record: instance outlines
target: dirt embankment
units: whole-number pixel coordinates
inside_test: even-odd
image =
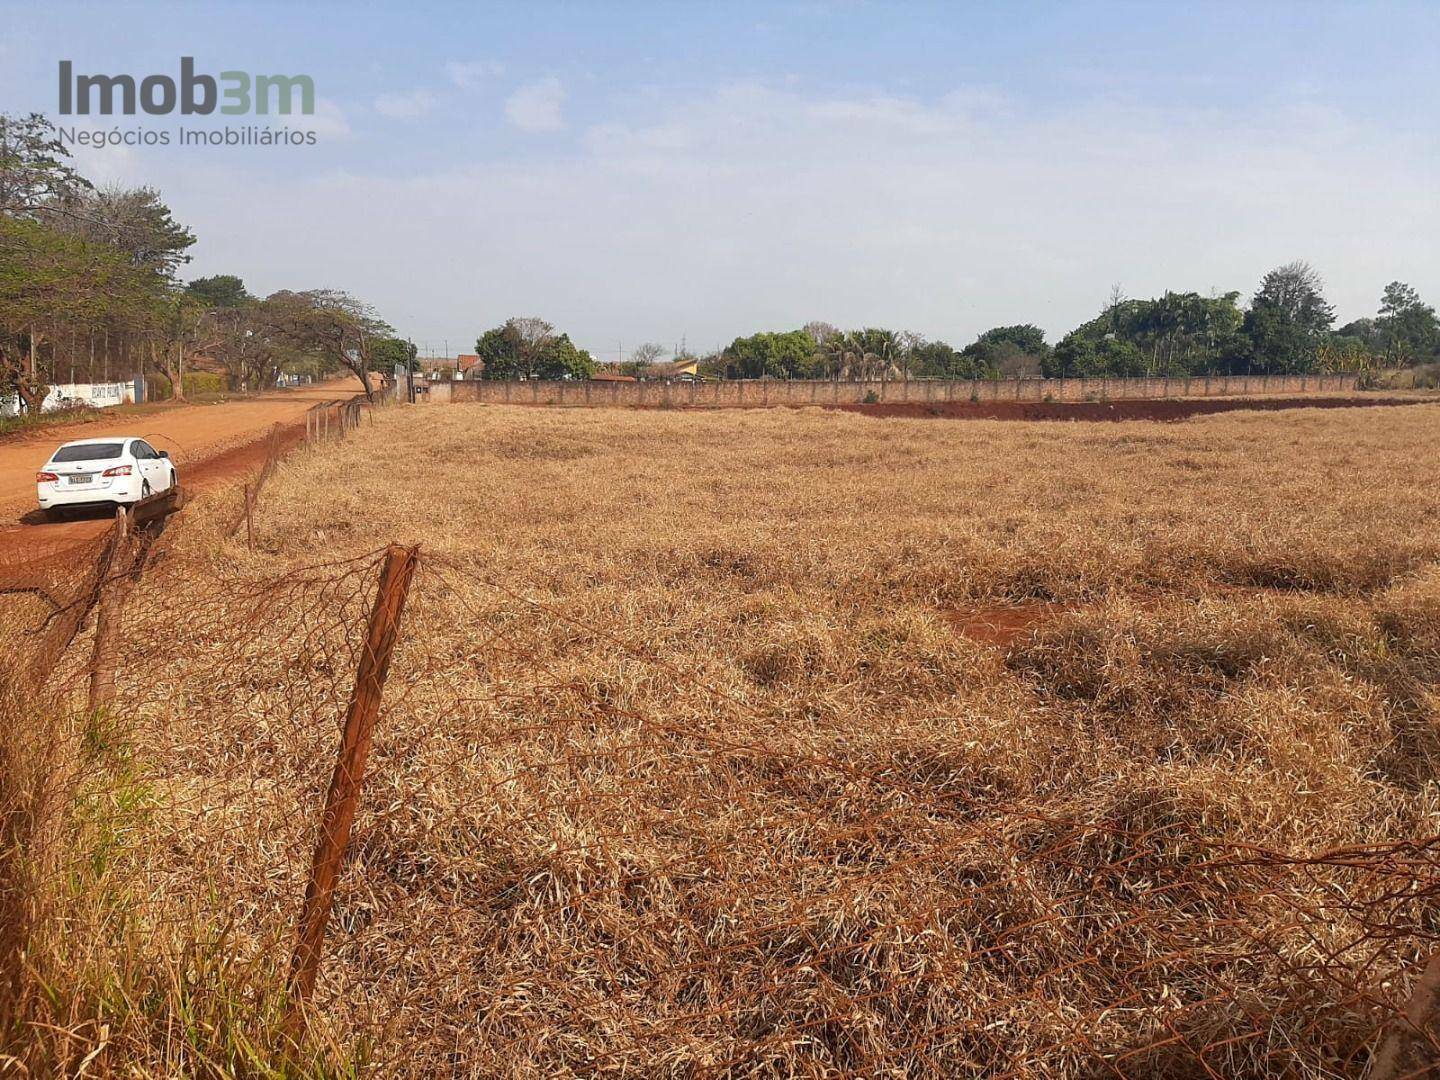
[[[1083,402],[891,402],[822,406],[876,417],[1052,421],[1124,421],[1131,420],[1176,421],[1196,416],[1243,410],[1273,411],[1302,408],[1346,408],[1424,404],[1438,399],[1409,397],[1305,397],[1122,400]]]

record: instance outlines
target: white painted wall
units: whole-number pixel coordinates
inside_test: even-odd
[[[133,382],[93,384],[62,384],[52,387],[42,405],[42,411],[53,411],[66,405],[79,403],[102,408],[133,402],[135,397],[135,387]],[[8,398],[0,397],[0,416],[13,416],[19,413],[19,400],[13,396]]]

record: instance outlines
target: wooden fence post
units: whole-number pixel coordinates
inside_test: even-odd
[[[1440,997],[1440,950],[1432,954],[1413,988],[1402,1014],[1393,1021],[1391,1030],[1377,1052],[1370,1075],[1375,1080],[1394,1080],[1405,1069],[1404,1076],[1419,1076],[1429,1072],[1430,1058],[1416,1062],[1408,1061],[1414,1045],[1426,1036],[1433,1040],[1436,1021],[1437,1001]],[[1412,1071],[1417,1064],[1421,1068]]]
[[[327,797],[321,830],[313,860],[288,979],[289,1009],[286,1028],[298,1039],[304,1028],[303,1010],[310,998],[316,981],[326,926],[333,907],[334,893],[353,822],[387,675],[408,590],[417,564],[417,549],[392,544],[387,550],[347,712],[341,742]]]
[[[52,673],[53,667],[73,641],[87,615],[99,600],[113,563],[122,546],[122,538],[118,530],[112,530],[103,548],[97,555],[93,564],[86,570],[76,601],[60,609],[49,619],[42,638],[21,677],[26,685],[35,688],[41,687]]]
[[[121,578],[112,578],[100,582],[100,595],[92,654],[89,684],[89,707],[92,712],[109,705],[114,701],[116,660],[122,627],[124,594],[126,582]],[[109,563],[111,567],[126,548],[128,533],[128,512],[121,506],[116,513],[114,544],[114,556]]]

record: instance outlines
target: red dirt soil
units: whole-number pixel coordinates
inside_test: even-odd
[[[969,609],[945,611],[943,616],[960,634],[979,643],[1002,648],[1035,631],[1052,619],[1075,610],[1074,605],[1044,601],[1030,601],[1011,605],[990,605]]]
[[[1195,416],[1242,410],[1270,411],[1303,408],[1343,408],[1427,404],[1440,399],[1381,397],[1278,397],[1266,398],[1155,399],[1083,402],[893,402],[826,405],[821,407],[885,418],[987,419],[1039,421],[1179,421]]]

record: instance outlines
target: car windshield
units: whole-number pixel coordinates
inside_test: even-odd
[[[120,457],[124,444],[120,442],[110,443],[106,442],[64,446],[55,452],[51,460],[56,463],[94,461],[106,460]]]

